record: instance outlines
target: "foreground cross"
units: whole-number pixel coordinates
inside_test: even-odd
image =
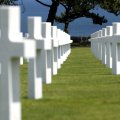
[[[0,88],[0,120],[21,120],[21,110],[20,95],[19,70],[19,66],[20,62],[19,58],[22,57],[28,58],[33,57],[35,57],[35,42],[31,40],[27,40],[23,41],[23,40],[20,36],[20,8],[16,6],[12,7],[2,6],[4,7],[0,7],[0,27],[1,31],[0,44],[0,57],[1,69]]]

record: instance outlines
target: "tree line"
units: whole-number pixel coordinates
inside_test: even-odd
[[[65,24],[64,25],[64,31],[68,33],[69,31],[69,24],[78,18],[84,17],[89,18],[91,18],[93,22],[93,24],[97,24],[102,25],[102,24],[107,22],[108,20],[104,17],[106,16],[102,16],[98,13],[91,12],[92,9],[93,11],[96,7],[97,6],[107,11],[108,12],[115,14],[116,16],[120,14],[120,0],[48,0],[52,3],[51,4],[47,4],[46,5],[45,0],[33,0],[33,2],[36,2],[43,5],[44,6],[49,7],[49,10],[46,22],[51,22],[51,23],[53,26],[55,21]],[[0,4],[12,5],[16,5],[18,0],[0,0]],[[64,7],[64,11],[60,13],[62,14],[59,16],[56,15],[59,5],[62,5]]]

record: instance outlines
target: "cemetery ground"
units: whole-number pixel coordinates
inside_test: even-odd
[[[22,113],[22,120],[119,120],[120,118],[120,75],[112,75],[111,70],[104,65],[91,54],[90,48],[86,47],[87,48],[84,47],[80,48],[74,48],[73,47],[72,52],[67,60],[62,66],[62,68],[58,71],[58,75],[54,76],[53,75],[53,80],[52,84],[48,85],[43,84],[43,99],[39,100],[31,100],[27,98],[27,64],[21,66],[21,85]]]

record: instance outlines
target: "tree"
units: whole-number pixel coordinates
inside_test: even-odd
[[[52,26],[54,23],[55,18],[57,11],[57,9],[59,5],[60,1],[58,0],[51,0],[52,4],[50,5],[46,4],[40,0],[34,0],[37,2],[45,6],[50,8],[47,19],[47,22],[51,22]]]
[[[102,8],[111,13],[115,13],[113,14],[118,15],[120,14],[120,0],[104,0],[100,1],[100,4],[99,4],[101,8]]]
[[[61,16],[56,16],[56,21],[62,23],[64,23],[64,31],[67,32],[68,32],[68,29],[69,23],[73,21],[78,18],[85,17],[90,18],[92,19],[94,24],[98,24],[103,25],[101,24],[107,22],[107,19],[103,16],[99,16],[101,15],[92,12],[89,10],[93,10],[96,6],[100,5],[99,6],[107,11],[116,14],[114,15],[119,15],[120,13],[120,1],[111,0],[107,1],[109,0],[99,0],[101,1],[97,0],[76,0],[74,1],[64,0],[62,4],[65,9],[65,11],[61,13]]]
[[[40,0],[34,0],[37,2],[41,4],[50,8],[47,19],[47,22],[51,22],[52,26],[54,23],[55,18],[57,22],[64,23],[64,31],[68,32],[68,29],[69,23],[73,21],[78,18],[83,17],[91,18],[92,19],[94,24],[98,24],[102,25],[100,24],[107,22],[106,18],[103,16],[99,16],[101,15],[97,14],[89,11],[93,9],[98,5],[102,8],[109,12],[114,13],[116,15],[120,14],[120,1],[118,0],[108,0],[110,1],[106,0],[49,0],[53,3],[50,5],[46,4]],[[65,8],[65,11],[61,13],[61,16],[57,16],[56,17],[57,9],[60,4]]]
[[[0,0],[0,5],[16,5],[16,1],[19,1],[17,0]]]

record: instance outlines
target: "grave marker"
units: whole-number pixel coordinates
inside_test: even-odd
[[[52,66],[52,53],[51,48],[52,50],[52,45],[51,30],[51,23],[49,23],[43,22],[42,25],[42,29],[41,27],[42,31],[42,40],[44,43],[44,47],[41,52],[42,56],[42,67],[43,69],[42,74],[43,82],[47,84],[51,84],[52,80],[52,70],[51,72]]]
[[[55,75],[57,74],[57,68],[58,54],[58,44],[57,31],[57,27],[55,26],[51,26],[51,30],[52,42],[52,74]]]
[[[0,7],[0,27],[1,31],[0,44],[0,57],[1,69],[0,88],[0,120],[21,120],[21,112],[20,93],[20,85],[19,71],[20,57],[27,57],[25,58],[35,57],[35,42],[31,40],[32,41],[23,41],[21,37],[20,36],[20,8],[16,6],[6,7],[8,6],[2,6],[4,7]]]
[[[29,17],[28,20],[28,27],[29,37],[35,40],[36,44],[36,58],[32,59],[33,58],[29,59],[28,66],[28,71],[29,75],[28,80],[28,97],[32,99],[38,99],[42,98],[42,68],[43,70],[42,66],[43,62],[42,64],[41,48],[42,50],[40,43],[41,45],[41,39],[40,41],[41,37],[40,34],[41,30],[40,32],[41,24],[41,17]]]
[[[105,64],[106,64],[106,28],[103,28],[102,31],[102,63]]]
[[[112,45],[111,38],[113,34],[112,31],[112,29],[113,31],[112,26],[107,26],[106,28],[107,32],[106,30],[107,34],[107,38],[106,47],[106,63],[107,67],[112,68]]]
[[[106,28],[102,29],[102,35],[99,39],[99,37],[96,37],[96,33],[98,32],[96,32],[91,35],[91,40],[90,38],[92,51],[94,53],[96,57],[97,57],[95,46],[95,42],[98,42],[98,44],[100,40],[101,41],[102,47],[102,52],[101,51],[99,48],[98,53],[98,54],[102,53],[102,58],[102,63],[107,65],[110,68],[112,68],[112,73],[115,74],[120,74],[120,22],[115,22],[111,25],[113,26],[107,26]]]
[[[113,51],[112,56],[112,73],[115,74],[120,74],[120,23],[118,22],[114,22],[113,25],[113,29],[112,44],[112,53]]]

